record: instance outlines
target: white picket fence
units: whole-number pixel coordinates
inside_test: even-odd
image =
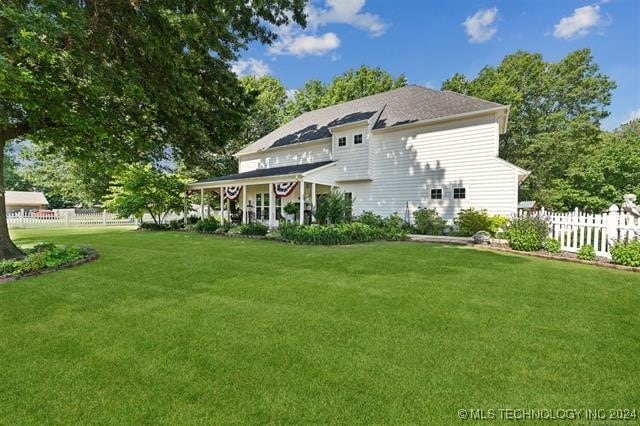
[[[549,237],[559,240],[562,251],[577,252],[583,245],[590,244],[594,247],[597,256],[610,258],[609,248],[616,241],[623,241],[640,238],[640,220],[626,213],[621,212],[617,205],[612,205],[607,213],[599,214],[593,214],[581,212],[577,209],[568,213],[557,213],[541,210],[538,214],[549,222]]]
[[[101,213],[87,213],[77,214],[69,213],[57,215],[50,217],[39,217],[32,215],[8,215],[7,218],[8,225],[10,229],[30,228],[37,228],[83,226],[129,226],[138,224],[139,220],[132,218],[119,218],[110,213],[103,212]]]

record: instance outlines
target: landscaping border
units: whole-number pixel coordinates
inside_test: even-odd
[[[639,273],[640,271],[640,267],[636,267],[621,265],[609,262],[604,262],[583,260],[575,258],[537,252],[525,252],[516,250],[506,247],[500,247],[488,245],[483,245],[473,244],[472,247],[478,249],[490,251],[498,251],[541,258],[573,263],[595,266],[605,268],[621,270]]]
[[[88,253],[85,257],[56,267],[49,267],[34,271],[21,274],[8,274],[0,275],[0,284],[3,284],[19,280],[23,278],[46,274],[69,268],[91,262],[97,260],[99,257],[99,253],[93,249],[87,249]]]
[[[456,237],[434,236],[411,234],[409,241],[417,243],[429,243],[444,244],[462,246],[468,246],[477,249],[489,251],[498,251],[515,254],[565,262],[596,266],[605,268],[621,270],[633,272],[640,272],[640,267],[634,267],[621,265],[609,262],[593,261],[583,260],[571,257],[562,256],[540,252],[528,252],[515,250],[506,246],[506,240],[492,240],[494,244],[476,244],[471,237]]]

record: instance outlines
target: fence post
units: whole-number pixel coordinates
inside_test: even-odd
[[[609,246],[613,245],[618,239],[618,232],[620,215],[618,206],[614,204],[610,206],[608,212],[609,212],[606,219],[607,239]]]
[[[67,211],[65,211],[65,226],[69,226],[69,212]]]
[[[102,224],[106,226],[107,222],[107,214],[106,210],[103,210],[102,219]]]

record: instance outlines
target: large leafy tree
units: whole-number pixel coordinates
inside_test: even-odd
[[[254,97],[255,101],[249,108],[241,129],[235,137],[229,139],[221,149],[215,152],[202,153],[197,161],[192,161],[188,164],[180,163],[180,170],[184,175],[196,179],[213,176],[220,176],[237,172],[237,161],[233,154],[248,144],[264,136],[279,127],[283,120],[285,106],[287,102],[287,95],[285,87],[277,78],[270,76],[246,76],[239,79],[241,85],[248,95]]]
[[[511,106],[508,132],[500,138],[500,153],[502,157],[533,172],[523,186],[523,197],[540,198],[542,191],[550,186],[552,181],[565,176],[567,162],[580,156],[600,143],[600,121],[609,115],[607,110],[615,84],[609,77],[601,73],[589,49],[573,51],[558,62],[545,62],[540,54],[519,51],[505,57],[497,67],[488,66],[482,69],[476,78],[470,79],[461,74],[456,74],[442,84],[442,88]]]
[[[613,203],[620,204],[625,193],[640,194],[640,120],[635,120],[624,125],[612,132],[605,132],[602,137],[602,142],[595,148],[569,163],[565,177],[554,180],[548,189],[542,191],[542,198],[546,204],[557,210],[563,210],[572,209],[576,207],[583,208],[599,213],[605,210]]]
[[[305,112],[372,95],[405,86],[407,82],[406,77],[402,74],[394,78],[390,73],[378,67],[373,68],[362,65],[359,69],[349,70],[342,74],[337,76],[327,85],[317,80],[310,80],[306,82],[302,89],[298,90],[291,101],[287,106],[285,119],[289,120]]]
[[[113,170],[120,165],[115,162],[109,162],[106,157],[97,162],[92,162],[67,159],[59,155],[49,153],[42,145],[27,145],[21,149],[19,157],[22,163],[17,171],[29,190],[42,191],[45,195],[51,208],[64,208],[78,205],[93,206],[100,203],[103,197],[107,193]]]
[[[162,157],[169,153],[187,162],[195,160],[202,152],[215,151],[239,131],[251,101],[228,65],[250,41],[272,42],[276,37],[273,27],[292,21],[304,25],[304,0],[245,1],[241,0],[200,1],[184,0],[153,1],[43,0],[5,0],[0,7],[0,149],[13,139],[28,139],[66,157],[89,161],[109,157],[120,162]],[[0,258],[20,257],[21,253],[10,240],[7,228],[4,202],[0,202]],[[4,194],[4,183],[0,180],[0,193]]]
[[[6,190],[19,190],[17,191],[29,190],[30,185],[21,174],[16,148],[13,144],[5,147],[3,170],[5,186]]]

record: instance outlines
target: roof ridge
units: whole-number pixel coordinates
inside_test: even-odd
[[[446,90],[442,90],[439,92],[448,93],[459,96],[474,100],[485,102],[493,104],[500,106],[508,106],[499,103],[483,99],[478,97],[465,94],[456,92],[448,89],[444,89]]]
[[[357,118],[364,120],[375,121],[373,128],[386,128],[404,124],[480,111],[493,109],[497,107],[507,107],[500,104],[447,90],[438,90],[414,84],[409,84],[398,88],[308,111],[260,138],[236,153],[237,156],[264,151],[274,147],[282,147],[331,137],[330,127],[338,122],[342,124],[355,122]]]
[[[343,105],[372,98],[375,97],[387,94],[412,87],[416,87],[425,88],[418,85],[411,85],[409,84],[404,86],[382,92],[377,93],[354,99],[327,106],[304,112],[304,113],[294,119],[294,120],[306,114],[313,112],[321,111]]]

